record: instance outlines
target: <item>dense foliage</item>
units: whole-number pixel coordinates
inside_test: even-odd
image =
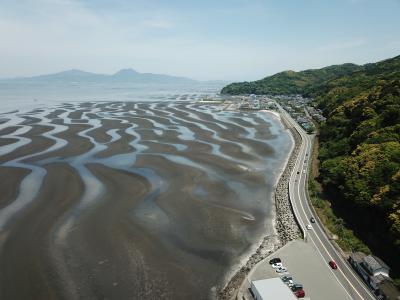
[[[400,252],[400,56],[380,63],[365,65],[363,69],[342,77],[326,82],[313,91],[316,101],[327,117],[327,122],[321,126],[320,135],[320,179],[323,185],[331,195],[336,195],[332,200],[333,204],[341,208],[341,212],[346,220],[352,225],[367,244],[386,260],[398,271],[400,267],[398,256]]]
[[[319,157],[321,162],[319,179],[325,190],[330,196],[332,206],[357,235],[362,238],[373,251],[390,264],[400,274],[400,260],[398,256],[400,252],[400,56],[380,62],[359,66],[349,64],[301,72],[283,72],[256,82],[232,84],[223,89],[223,93],[270,93],[274,94],[297,93],[313,97],[317,105],[322,109],[328,120],[320,127],[320,146]]]

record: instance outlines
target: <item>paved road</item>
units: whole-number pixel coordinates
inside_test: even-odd
[[[333,273],[336,279],[339,283],[346,291],[351,298],[356,299],[376,299],[351,267],[347,261],[343,259],[334,247],[327,236],[318,220],[312,226],[311,230],[306,230],[306,225],[310,224],[309,220],[313,213],[310,207],[307,199],[306,188],[307,176],[310,156],[312,148],[313,136],[308,135],[280,106],[282,115],[291,126],[295,127],[302,137],[302,145],[292,174],[290,179],[289,188],[290,196],[295,213],[299,221],[300,225],[305,233],[305,240],[314,245],[322,260],[326,262],[326,266],[329,271]],[[332,270],[327,263],[331,260],[334,260],[338,266],[338,270]]]

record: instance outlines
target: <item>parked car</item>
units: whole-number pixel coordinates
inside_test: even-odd
[[[311,230],[312,228],[311,224],[307,224],[306,227],[308,230]]]
[[[301,172],[297,171],[297,175],[298,174]]]
[[[303,170],[304,175],[306,172],[306,170]]]
[[[313,217],[311,217],[310,220],[311,223],[315,223],[315,218]]]
[[[281,263],[277,263],[270,265],[275,269],[283,267],[283,264]]]
[[[303,289],[303,285],[296,283],[292,285],[291,289],[294,293],[295,292],[299,290],[302,290]]]
[[[287,282],[291,280],[293,280],[293,278],[289,275],[285,275],[280,277],[282,281],[286,283]]]
[[[329,260],[329,264],[332,269],[337,269],[338,267],[335,261],[331,260],[330,262]]]
[[[291,288],[295,283],[294,284],[293,280],[289,280],[286,282],[284,283]]]
[[[304,290],[299,290],[295,292],[295,296],[298,298],[304,298],[305,297],[305,293]]]
[[[283,266],[275,269],[277,273],[282,273],[287,272],[287,268]]]
[[[269,261],[269,265],[270,263],[271,265],[277,263],[281,263],[281,259],[277,257],[278,258],[274,258]]]

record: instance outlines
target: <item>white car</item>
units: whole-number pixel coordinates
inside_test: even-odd
[[[276,269],[277,274],[278,273],[282,273],[287,272],[287,268],[282,266],[282,267]]]
[[[292,287],[294,284],[293,280],[289,280],[286,282],[286,286],[287,285],[290,287]]]
[[[308,230],[311,230],[312,228],[311,224],[307,224],[306,227]]]
[[[276,263],[274,264],[270,265],[275,269],[283,267],[282,263]]]

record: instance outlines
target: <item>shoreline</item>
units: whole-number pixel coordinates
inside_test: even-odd
[[[276,235],[272,236],[268,235],[263,237],[259,245],[255,250],[248,258],[246,262],[231,276],[228,282],[217,294],[217,299],[225,300],[230,299],[235,299],[240,287],[253,267],[259,262],[286,244],[290,241],[301,237],[301,233],[294,214],[292,206],[290,202],[288,189],[290,176],[297,158],[301,144],[301,138],[298,132],[294,128],[289,128],[287,122],[279,115],[280,121],[285,128],[289,131],[294,143],[292,150],[288,158],[284,169],[277,182],[273,197],[274,197],[275,213],[275,226]],[[279,114],[273,113],[274,117]]]
[[[103,103],[86,103],[66,104],[10,115],[2,127],[4,131],[17,139],[23,136],[28,143],[7,156],[8,160],[0,170],[4,179],[2,205],[14,205],[15,198],[25,200],[8,219],[7,232],[3,234],[0,260],[4,285],[0,283],[0,293],[11,299],[24,298],[26,294],[37,293],[44,299],[56,294],[93,298],[101,294],[111,298],[190,298],[194,295],[203,299],[216,298],[218,291],[242,265],[266,235],[264,253],[278,242],[275,226],[274,191],[295,144],[276,115],[263,113],[251,115],[226,112],[220,115],[219,107],[195,106],[185,103],[127,103],[121,102]],[[38,191],[22,194],[17,193],[19,186],[27,190],[26,182],[33,182]],[[136,183],[142,180],[151,184],[151,188],[141,193]],[[21,260],[16,256],[22,248],[31,250]],[[56,144],[39,147],[44,137]],[[31,167],[38,171],[27,177],[23,172]],[[41,239],[31,239],[33,229],[40,233]],[[22,168],[10,173],[7,166]],[[29,270],[29,276],[19,276],[24,270]],[[274,147],[264,142],[269,140],[275,143]]]

